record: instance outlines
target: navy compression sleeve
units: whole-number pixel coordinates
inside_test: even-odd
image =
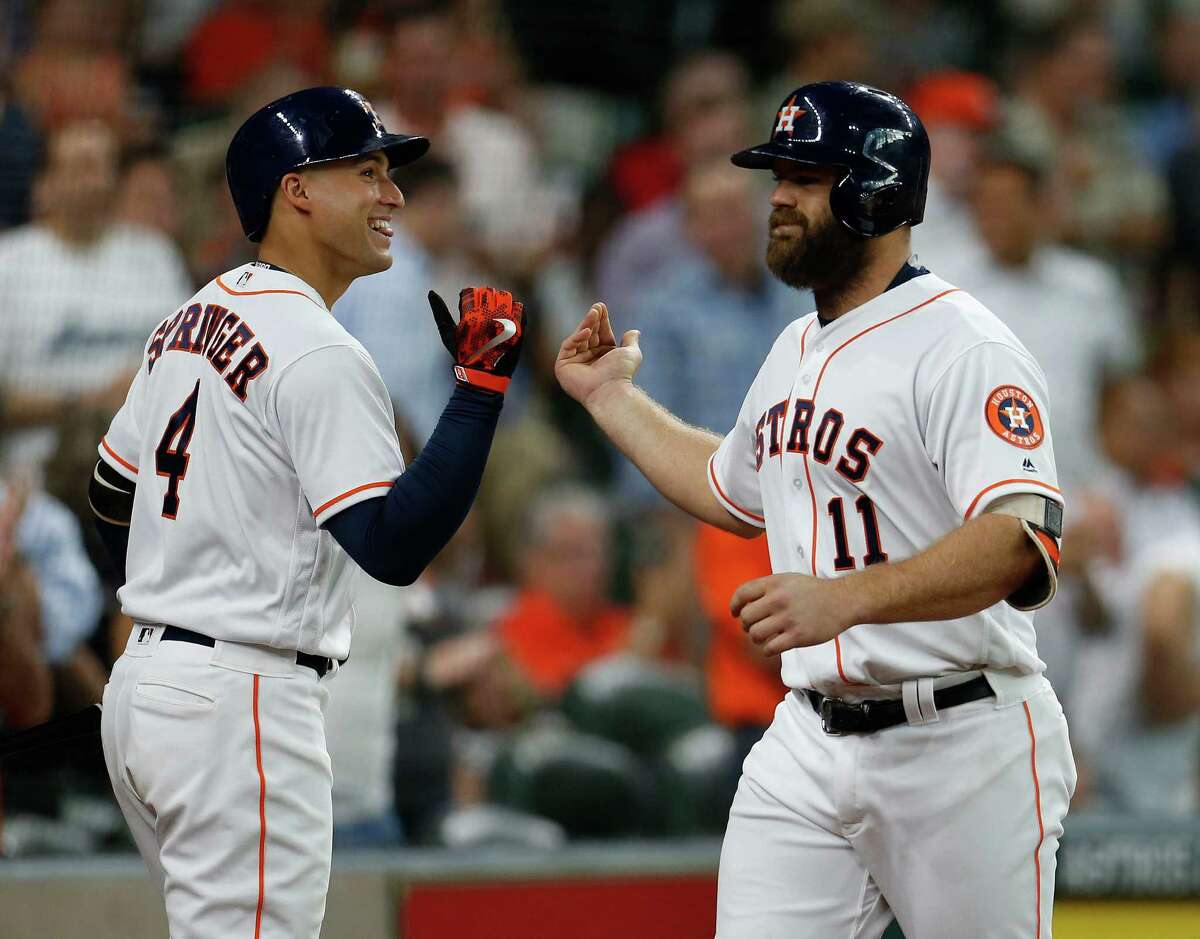
[[[357,503],[328,519],[323,526],[366,573],[382,582],[402,586],[412,584],[458,529],[474,501],[488,456],[504,397],[457,385],[431,437],[415,461],[399,476],[386,496]]]

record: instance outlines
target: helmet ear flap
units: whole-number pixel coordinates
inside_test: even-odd
[[[852,171],[833,187],[830,197],[831,209],[835,217],[854,232],[865,237],[874,237],[886,234],[901,226],[907,219],[906,214],[907,206],[903,204],[906,188],[899,182],[878,184],[873,187],[856,179]]]

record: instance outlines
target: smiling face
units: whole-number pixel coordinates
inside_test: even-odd
[[[354,157],[318,165],[285,175],[281,183],[282,197],[305,214],[309,234],[334,262],[334,266],[352,278],[386,270],[391,266],[390,243],[393,233],[393,213],[405,204],[401,192],[388,175],[388,161],[383,153],[377,151],[361,157]],[[304,200],[298,202],[295,197],[301,192]]]
[[[769,224],[769,239],[766,261],[771,272],[788,286],[818,290],[835,289],[851,281],[866,263],[867,239],[853,233],[834,217],[830,205],[830,192],[846,171],[833,167],[811,166],[786,160],[776,160],[773,169],[776,185],[770,200],[772,208]]]

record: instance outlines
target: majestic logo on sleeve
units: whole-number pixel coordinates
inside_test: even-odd
[[[985,415],[988,425],[997,436],[1009,443],[1022,449],[1031,450],[1037,448],[1043,441],[1045,433],[1039,410],[1032,397],[1020,387],[1006,385],[995,388],[988,397],[985,407]]]

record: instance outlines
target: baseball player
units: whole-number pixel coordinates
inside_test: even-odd
[[[387,133],[369,103],[351,89],[313,88],[284,97],[252,115],[233,137],[226,162],[229,185],[245,234],[260,245],[258,260],[218,276],[154,329],[125,403],[101,442],[90,493],[101,531],[125,567],[125,582],[118,595],[134,626],[104,694],[101,734],[112,786],[140,851],[162,890],[173,939],[224,936],[318,937],[331,862],[331,770],[324,737],[326,678],[350,652],[357,569],[392,584],[410,584],[456,530],[473,500],[523,335],[522,304],[492,287],[463,290],[457,328],[439,297],[429,295],[439,330],[456,360],[457,386],[421,456],[405,471],[386,390],[372,359],[328,312],[353,279],[388,268],[392,217],[404,201],[388,170],[424,155],[427,139]]]
[[[767,264],[785,284],[813,289],[818,309],[785,328],[751,385],[736,424],[724,438],[684,424],[632,385],[641,357],[635,330],[617,342],[605,304],[596,303],[560,348],[557,379],[665,496],[701,520],[751,538],[766,530],[773,573],[739,586],[730,605],[755,643],[782,658],[782,676],[790,689],[766,734],[746,759],[722,850],[716,931],[719,939],[877,939],[894,916],[912,938],[1050,936],[1055,854],[1075,776],[1063,714],[1037,656],[1031,611],[1049,601],[1055,591],[1062,505],[1056,482],[1043,372],[1011,332],[972,297],[910,262],[909,229],[922,218],[930,156],[927,137],[915,113],[893,95],[847,81],[801,86],[778,108],[769,142],[734,155],[734,164],[775,173]]]

